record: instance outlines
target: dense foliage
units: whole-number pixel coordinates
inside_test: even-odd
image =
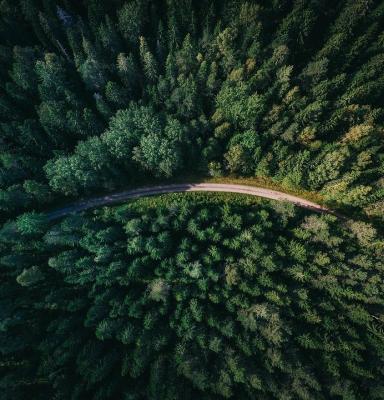
[[[15,224],[6,225],[0,233],[1,267],[10,279],[1,285],[0,308],[3,317],[0,332],[0,385],[4,399],[197,399],[384,399],[383,243],[366,223],[341,223],[332,216],[316,216],[307,211],[295,211],[292,205],[261,203],[246,198],[193,195],[171,195],[157,201],[141,201],[116,208],[97,211],[90,215],[77,215],[53,224],[36,214],[21,217]]]
[[[1,142],[0,209],[6,213],[43,206],[57,194],[75,195],[96,190],[107,190],[148,177],[172,177],[187,173],[219,175],[231,173],[246,176],[268,176],[290,188],[303,188],[323,193],[328,200],[363,209],[368,215],[382,217],[384,208],[383,153],[384,32],[384,2],[369,0],[279,0],[267,1],[219,0],[215,1],[169,0],[156,1],[144,0],[82,1],[56,0],[2,0],[0,16],[0,138]]]
[[[0,0],[0,398],[6,400],[101,400],[288,399],[384,400],[384,243],[380,225],[384,222],[384,0]],[[310,213],[291,206],[229,196],[175,195],[67,217],[55,222],[42,212],[75,198],[161,180],[179,181],[191,177],[259,177],[288,191],[309,191],[362,217],[363,222]]]

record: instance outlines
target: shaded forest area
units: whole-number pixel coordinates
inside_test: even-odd
[[[23,210],[42,209],[50,202],[65,195],[77,196],[98,191],[107,191],[148,178],[180,177],[184,174],[256,176],[269,177],[288,188],[301,188],[322,193],[326,200],[364,211],[366,215],[380,218],[384,215],[383,98],[384,1],[363,0],[338,1],[328,0],[220,1],[162,0],[101,1],[1,0],[0,19],[0,144],[0,208],[5,218]]]
[[[276,400],[384,400],[384,244],[382,232],[384,209],[383,95],[384,91],[384,1],[364,0],[214,0],[87,0],[0,0],[0,400],[190,400],[195,399]],[[291,205],[228,195],[179,194],[139,200],[122,206],[78,214],[53,223],[42,212],[63,201],[142,184],[148,181],[178,180],[191,176],[261,178],[288,190],[305,190],[377,224],[310,213]]]
[[[367,224],[355,222],[341,223],[332,215],[319,216],[287,204],[230,195],[179,194],[139,200],[116,208],[106,208],[84,215],[72,216],[53,224],[36,214],[19,217],[16,223],[8,223],[0,232],[0,257],[5,282],[1,285],[0,308],[3,317],[0,327],[0,385],[3,399],[98,399],[155,400],[222,399],[384,399],[383,242]]]

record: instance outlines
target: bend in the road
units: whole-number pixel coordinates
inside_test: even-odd
[[[189,184],[173,184],[138,188],[117,193],[94,198],[74,203],[65,207],[58,209],[47,214],[49,220],[54,220],[73,213],[101,206],[121,203],[127,200],[132,199],[149,196],[170,193],[199,191],[237,193],[261,197],[279,201],[284,201],[292,203],[298,206],[310,209],[317,212],[328,213],[333,214],[341,218],[342,217],[329,209],[318,204],[302,198],[274,190],[258,187],[244,185],[212,183],[193,183]]]

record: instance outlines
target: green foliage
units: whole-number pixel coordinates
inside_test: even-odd
[[[381,224],[384,215],[383,96],[384,1],[359,0],[323,1],[167,0],[68,1],[2,0],[0,18],[0,247],[0,397],[6,399],[221,399],[383,399],[383,245]],[[308,215],[287,205],[257,206],[248,200],[223,203],[213,198],[179,197],[145,201],[84,216],[72,216],[53,226],[40,212],[69,196],[81,196],[191,174],[218,176],[266,177],[289,189],[315,191],[331,202],[365,214],[366,221],[339,222],[330,216]]]
[[[41,272],[37,266],[32,266],[32,267],[28,269],[24,269],[22,273],[16,278],[17,283],[21,285],[22,286],[30,286],[35,284],[42,280],[44,276]]]
[[[191,399],[199,397],[212,399],[227,398],[250,399],[265,397],[278,400],[282,393],[293,398],[331,399],[335,393],[352,393],[357,398],[373,398],[381,391],[383,342],[382,327],[384,314],[382,246],[376,230],[366,223],[354,221],[342,224],[333,216],[316,216],[300,209],[288,210],[246,197],[215,195],[179,194],[139,200],[119,207],[71,217],[55,224],[41,226],[37,214],[17,220],[17,231],[12,226],[4,227],[0,235],[0,260],[5,280],[0,295],[3,316],[1,328],[2,386],[10,394],[16,381],[19,390],[37,390],[43,399],[55,397],[70,398],[76,395],[86,399],[98,392],[106,399],[120,398],[127,392],[133,398]],[[19,336],[11,334],[16,329],[23,333],[21,345]],[[46,388],[41,392],[39,381]],[[24,375],[23,384],[17,379]]]
[[[282,2],[216,1],[211,2],[134,0],[118,1],[114,5],[96,0],[80,5],[65,3],[56,6],[48,2],[4,0],[0,31],[4,39],[1,51],[0,86],[4,93],[0,100],[0,137],[5,153],[15,160],[30,158],[35,168],[27,168],[22,175],[8,179],[2,187],[2,214],[10,216],[16,209],[28,210],[35,199],[42,200],[42,193],[21,190],[25,180],[50,188],[47,202],[54,201],[61,195],[71,195],[116,188],[150,179],[170,178],[184,174],[259,176],[271,178],[287,188],[320,192],[328,201],[355,208],[369,215],[380,215],[383,192],[375,183],[382,177],[383,144],[383,113],[381,97],[384,86],[381,66],[383,62],[381,29],[384,13],[381,2],[344,0],[336,4],[325,2]],[[29,35],[9,35],[19,31]]]
[[[29,235],[40,234],[45,231],[48,223],[47,218],[44,214],[40,214],[33,212],[25,213],[18,217],[16,224],[17,228],[22,234]]]

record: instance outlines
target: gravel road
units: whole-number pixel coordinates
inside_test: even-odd
[[[218,192],[237,193],[261,197],[281,201],[289,202],[301,207],[308,208],[318,212],[334,213],[331,210],[308,200],[281,192],[269,189],[244,185],[212,183],[193,183],[191,184],[173,184],[157,186],[144,187],[103,196],[77,202],[48,213],[48,219],[53,220],[74,213],[81,211],[106,205],[121,203],[127,200],[143,197],[168,193],[200,191],[213,192]]]

